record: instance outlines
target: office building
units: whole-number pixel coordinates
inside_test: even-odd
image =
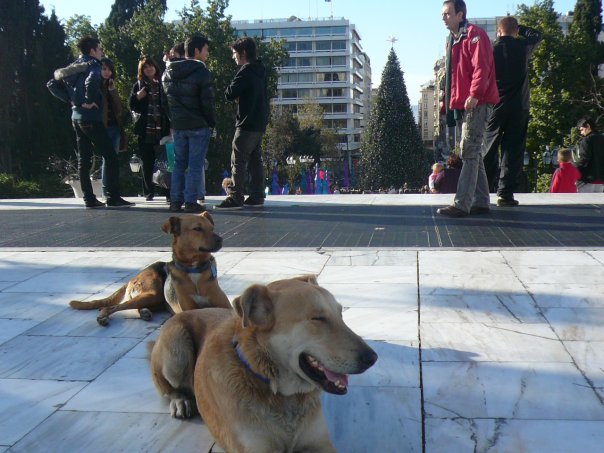
[[[232,24],[240,36],[246,35],[260,37],[264,40],[283,39],[290,56],[284,66],[279,69],[278,96],[270,101],[275,105],[292,106],[295,112],[298,105],[308,100],[318,101],[324,111],[324,127],[334,129],[340,137],[341,149],[347,152],[349,159],[358,153],[362,132],[370,113],[371,103],[371,71],[370,60],[360,44],[361,38],[354,24],[343,18],[315,19],[303,20],[293,16],[288,19],[270,19],[247,21],[233,21]]]

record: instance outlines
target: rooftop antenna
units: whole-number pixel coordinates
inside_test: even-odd
[[[331,0],[324,0],[329,3],[330,3],[330,18],[333,19],[333,1]]]
[[[398,41],[398,40],[394,35],[393,37],[392,35],[388,37],[387,41],[391,43],[391,47],[393,50],[393,47],[396,41]]]

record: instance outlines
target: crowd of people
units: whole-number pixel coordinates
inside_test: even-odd
[[[144,195],[147,201],[153,200],[155,195],[153,176],[159,145],[173,140],[174,150],[173,167],[167,197],[170,212],[198,213],[205,211],[205,163],[209,143],[215,123],[215,96],[212,75],[206,64],[211,44],[204,36],[192,36],[183,43],[177,43],[165,57],[166,69],[163,75],[156,61],[145,55],[138,63],[137,79],[132,88],[129,100],[142,167]],[[78,47],[82,55],[66,68],[58,69],[47,85],[54,96],[72,106],[71,118],[77,141],[79,174],[85,207],[91,209],[105,207],[131,207],[135,204],[121,198],[117,153],[126,147],[122,118],[123,106],[114,84],[115,68],[111,60],[103,57],[102,45],[98,39],[87,36],[79,40]],[[232,44],[233,57],[239,68],[224,94],[225,98],[237,104],[231,159],[231,177],[226,198],[215,209],[229,210],[263,206],[265,197],[261,142],[268,123],[269,109],[265,66],[257,58],[255,40],[244,36]],[[93,191],[90,176],[93,155],[96,151],[103,159],[102,174],[104,202],[98,200]],[[249,197],[244,199],[244,185],[249,171]]]
[[[446,28],[450,31],[446,47],[446,70],[444,96],[441,105],[448,127],[455,127],[461,137],[459,157],[461,162],[456,186],[447,184],[447,168],[441,164],[435,164],[428,178],[431,193],[455,193],[453,204],[437,209],[438,214],[449,217],[463,217],[473,214],[484,214],[490,212],[489,192],[497,192],[497,206],[513,207],[519,204],[514,197],[521,172],[529,120],[530,98],[528,72],[529,60],[542,39],[540,31],[519,24],[516,18],[509,16],[502,18],[497,24],[497,39],[493,45],[483,29],[467,21],[467,9],[464,0],[445,0],[443,4],[442,19]],[[550,192],[602,192],[604,181],[604,136],[597,133],[594,121],[585,117],[577,125],[582,136],[575,168],[572,162],[570,150],[562,149],[558,154],[559,167],[554,174]]]

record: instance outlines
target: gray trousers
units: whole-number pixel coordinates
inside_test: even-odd
[[[488,183],[483,160],[486,123],[492,109],[492,105],[484,104],[476,107],[472,110],[465,112],[461,124],[461,148],[460,157],[463,161],[463,165],[459,179],[454,204],[459,209],[468,213],[472,207],[488,207],[490,202]]]

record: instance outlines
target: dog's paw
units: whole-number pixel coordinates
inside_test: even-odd
[[[109,325],[109,316],[105,315],[99,315],[97,318],[97,320],[98,324],[105,327]]]
[[[183,399],[172,399],[170,402],[170,412],[172,417],[181,419],[190,418],[196,415],[197,411],[195,401],[191,400]]]
[[[152,318],[152,311],[147,308],[141,308],[143,309],[139,309],[139,314],[141,319],[145,321],[150,321]]]

